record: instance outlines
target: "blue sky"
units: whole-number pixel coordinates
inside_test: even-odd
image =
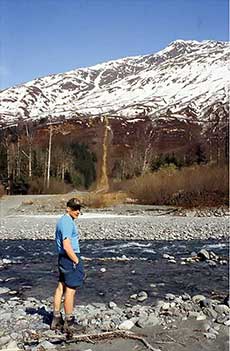
[[[0,33],[1,37],[0,48],[0,89],[2,89],[53,73],[59,73],[82,67],[86,67],[102,62],[127,56],[148,54],[157,52],[165,47],[171,42],[177,39],[200,40],[228,40],[228,0],[0,0]]]

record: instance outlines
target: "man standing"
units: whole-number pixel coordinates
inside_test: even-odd
[[[53,319],[51,325],[52,330],[60,329],[68,333],[76,327],[75,319],[73,315],[74,301],[76,288],[82,286],[84,275],[84,271],[82,261],[80,255],[79,238],[77,226],[75,225],[74,220],[77,219],[80,213],[81,207],[79,200],[74,197],[67,202],[66,214],[61,217],[57,223],[55,237],[58,254],[59,281],[54,295],[53,312]],[[63,295],[64,297],[64,304],[65,320],[63,320],[60,310],[61,310],[61,304]]]

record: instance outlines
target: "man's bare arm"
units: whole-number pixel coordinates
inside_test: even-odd
[[[72,247],[71,242],[69,238],[65,238],[63,241],[63,247],[66,253],[71,260],[76,264],[80,263],[79,262],[79,260],[77,256],[74,252]]]

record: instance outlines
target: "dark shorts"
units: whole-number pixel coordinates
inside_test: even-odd
[[[83,285],[84,275],[84,269],[82,260],[80,256],[80,254],[76,254],[79,260],[79,262],[76,266],[73,262],[68,256],[63,254],[59,254],[58,260],[59,276],[59,281],[65,284],[67,287],[75,289],[75,288],[80,287]]]

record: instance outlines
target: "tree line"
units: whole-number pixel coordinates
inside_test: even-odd
[[[90,151],[87,145],[66,138],[66,143],[56,141],[61,127],[54,125],[49,125],[47,128],[46,139],[42,141],[36,135],[36,127],[31,123],[24,123],[9,129],[0,130],[0,181],[5,188],[6,192],[10,194],[18,194],[56,192],[65,192],[74,188],[83,188],[88,189],[96,178],[96,155]]]

